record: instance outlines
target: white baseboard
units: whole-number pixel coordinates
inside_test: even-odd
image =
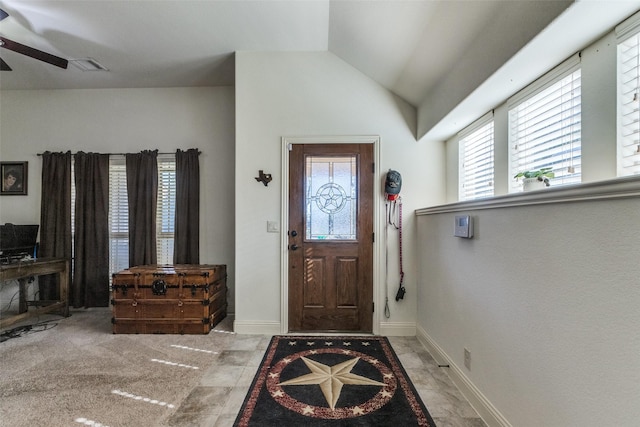
[[[379,334],[383,336],[409,336],[411,337],[416,336],[416,322],[381,322],[379,329]]]
[[[266,321],[261,322],[259,321],[245,321],[235,320],[233,325],[234,331],[238,334],[244,334],[267,335],[277,335],[281,334],[281,326],[280,322]]]
[[[512,427],[505,417],[503,416],[468,378],[461,369],[456,366],[451,359],[426,332],[419,324],[416,328],[416,337],[422,344],[432,355],[439,364],[444,365],[449,365],[448,374],[464,396],[478,413],[489,427]]]

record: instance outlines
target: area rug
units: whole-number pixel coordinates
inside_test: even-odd
[[[274,336],[271,341],[234,424],[238,427],[300,426],[436,426],[386,337],[372,336]]]

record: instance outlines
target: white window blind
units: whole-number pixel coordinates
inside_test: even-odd
[[[156,215],[157,256],[158,264],[173,264],[174,236],[175,225],[176,189],[175,156],[158,158],[158,199]]]
[[[565,63],[516,96],[516,101],[509,101],[509,119],[510,173],[511,183],[509,192],[521,191],[522,180],[516,181],[513,177],[519,172],[535,170],[550,166],[555,175],[550,181],[552,186],[581,182],[581,71],[578,64],[572,65]]]
[[[71,163],[71,222],[71,244],[72,246],[71,251],[72,255],[70,268],[73,275],[75,265],[75,222],[76,197],[75,172],[75,156],[72,156]]]
[[[617,130],[617,176],[626,176],[640,174],[640,21],[636,15],[616,28],[616,34],[618,42],[617,51],[618,102],[617,117],[618,121]]]
[[[128,233],[128,206],[126,182],[126,169],[124,156],[111,156],[109,168],[109,266],[110,277],[114,273],[129,267],[128,250],[129,246]]]
[[[459,134],[459,201],[468,200],[494,196],[494,127],[493,114],[489,114],[477,121]]]
[[[109,229],[110,255],[109,266],[111,274],[129,267],[128,210],[128,205],[126,181],[126,164],[124,156],[111,156],[109,172]],[[158,264],[173,264],[173,258],[175,209],[175,156],[158,157],[158,198],[156,216],[156,232],[157,260]]]

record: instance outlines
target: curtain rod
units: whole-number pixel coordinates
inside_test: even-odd
[[[99,154],[106,154],[112,156],[117,156],[115,155],[124,156],[127,154],[138,154],[136,153],[96,153]],[[159,152],[158,155],[171,155],[175,154],[175,152]],[[42,153],[37,153],[37,156],[41,156],[44,154]],[[201,154],[201,151],[198,150],[198,154]],[[76,152],[77,153],[72,153],[72,155],[76,155],[78,153]]]

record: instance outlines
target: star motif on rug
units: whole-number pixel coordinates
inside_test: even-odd
[[[355,406],[352,410],[353,414],[356,415],[362,415],[364,414],[364,410],[358,406]]]
[[[351,348],[347,350],[335,341],[315,341],[318,348],[311,348],[291,354],[287,339],[278,343],[287,354],[282,356],[277,362],[270,361],[269,373],[278,375],[266,375],[265,385],[273,401],[285,408],[305,417],[330,420],[355,418],[369,415],[388,404],[395,395],[400,384],[385,362]],[[334,346],[324,346],[324,342],[333,342]],[[358,403],[358,396],[363,396],[363,400]],[[306,342],[298,340],[298,344]],[[316,396],[308,401],[311,396]],[[315,400],[319,397],[321,401]],[[310,413],[309,408],[314,412]]]
[[[362,376],[351,373],[351,371],[360,359],[359,357],[351,359],[333,366],[329,366],[305,357],[300,357],[312,373],[302,375],[298,377],[278,384],[279,386],[290,385],[319,385],[326,400],[331,409],[335,409],[335,406],[339,398],[344,385],[356,385],[385,386],[385,384]]]

